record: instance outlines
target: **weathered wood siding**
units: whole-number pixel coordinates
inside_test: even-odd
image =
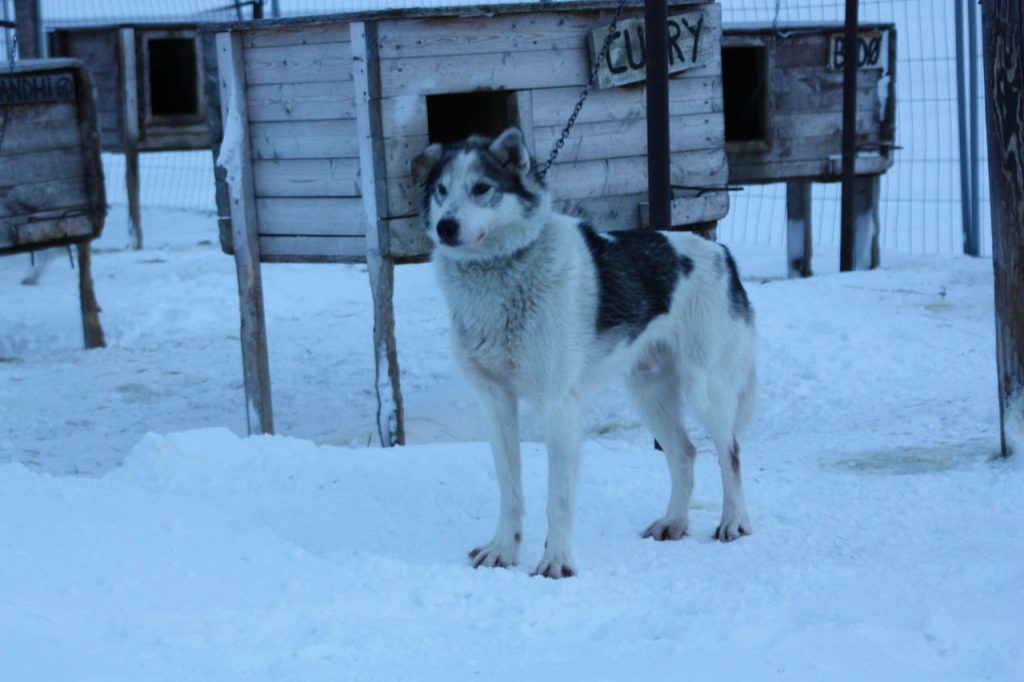
[[[52,34],[50,40],[50,52],[52,56],[70,57],[82,60],[89,68],[96,93],[96,107],[100,131],[102,149],[107,150],[121,150],[123,143],[121,101],[121,72],[119,56],[118,31],[115,27],[85,31],[58,31]]]
[[[419,191],[411,177],[410,162],[431,140],[427,98],[432,95],[494,91],[513,93],[517,119],[534,154],[543,162],[565,123],[590,75],[587,32],[612,21],[611,9],[547,10],[539,6],[528,11],[476,16],[399,16],[367,18],[365,25],[373,24],[374,104],[380,119],[380,135],[372,143],[380,147],[384,171],[377,176],[378,217],[390,227],[386,253],[399,259],[423,257],[431,247],[418,222]],[[242,35],[249,134],[262,258],[266,260],[351,260],[364,258],[367,219],[362,191],[357,102],[353,80],[352,22],[329,19],[256,28],[230,27]],[[559,210],[582,212],[604,229],[641,228],[647,189],[645,91],[642,83],[592,92],[548,180]],[[697,1],[672,7],[706,12],[701,38],[714,57],[707,64],[670,77],[672,183],[696,187],[723,187],[727,180],[720,57],[721,8]],[[685,193],[676,197],[673,214],[679,225],[718,220],[728,211],[728,195],[694,197]],[[230,228],[222,223],[222,242],[230,250]],[[219,142],[221,122],[210,117]]]
[[[242,35],[257,221],[263,260],[303,259],[359,260],[364,256],[367,219],[361,198],[359,153],[356,124],[349,24],[341,23],[289,30],[250,30]]]
[[[20,61],[13,72],[4,71],[2,75],[7,80],[23,77],[37,77],[53,74],[74,78],[73,99],[0,104],[0,109],[6,117],[6,131],[0,164],[0,255],[78,241],[98,236],[103,226],[105,206],[96,117],[88,76],[81,64],[67,60]]]
[[[384,20],[378,23],[383,129],[388,187],[387,217],[392,220],[398,248],[426,249],[425,240],[414,217],[418,209],[417,190],[408,171],[411,159],[429,142],[426,98],[431,95],[486,90],[516,91],[519,95],[519,122],[535,155],[542,163],[557,138],[591,73],[586,43],[588,31],[611,22],[612,12],[544,12],[541,5],[531,14]],[[602,228],[620,229],[640,227],[640,203],[646,199],[646,100],[642,84],[593,91],[547,180],[560,209],[585,212]],[[708,42],[715,56],[707,65],[673,75],[670,80],[672,183],[696,186],[724,186],[727,177],[721,90],[721,66],[718,54],[721,19],[718,5],[698,5],[708,16],[701,39]],[[698,202],[710,212],[702,213],[701,222],[724,217],[728,201]],[[679,215],[694,213],[681,208]]]
[[[734,183],[776,182],[795,179],[838,180],[840,167],[830,157],[841,156],[843,83],[843,71],[827,69],[830,36],[842,31],[841,26],[773,31],[767,27],[762,31],[724,29],[723,47],[762,45],[767,49],[768,62],[767,107],[768,136],[764,144],[745,142],[727,142],[730,181]],[[858,149],[881,153],[878,158],[858,158],[857,172],[869,174],[884,172],[892,163],[890,156],[894,133],[895,73],[885,74],[881,68],[863,68],[858,71],[856,128]],[[888,65],[895,70],[895,30],[890,26],[862,26],[861,31],[890,30]]]
[[[138,150],[145,151],[207,149],[211,144],[207,122],[208,114],[206,92],[202,82],[203,63],[197,24],[141,24],[137,25],[53,29],[49,35],[50,55],[80,59],[90,70],[96,90],[96,105],[101,133],[102,148],[107,151],[126,152],[124,109],[132,104],[138,113]],[[162,38],[189,38],[196,41],[197,86],[198,111],[193,115],[153,116],[149,110],[150,88],[161,88],[161,83],[149,83],[147,41]],[[134,92],[134,102],[127,102],[129,91]],[[133,82],[124,83],[126,72]],[[123,44],[130,34],[130,45]]]

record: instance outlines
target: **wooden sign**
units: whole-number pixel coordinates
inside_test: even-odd
[[[613,33],[597,76],[596,84],[597,88],[607,88],[646,80],[646,49],[644,21],[642,17],[620,20]],[[703,11],[694,11],[668,17],[668,38],[669,74],[674,73],[705,64],[713,57],[711,50],[714,44],[708,35],[710,26]],[[610,27],[603,27],[590,31],[588,39],[592,65],[605,43]]]
[[[73,100],[75,96],[74,76],[71,72],[30,75],[12,75],[0,76],[0,106],[67,100]]]
[[[859,52],[858,68],[864,69],[879,68],[888,73],[888,32],[884,31],[858,32]],[[843,69],[844,59],[844,36],[842,33],[830,35],[827,69],[834,71]]]

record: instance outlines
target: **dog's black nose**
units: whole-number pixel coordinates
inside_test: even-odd
[[[437,229],[438,235],[442,243],[449,246],[455,246],[458,242],[457,238],[459,229],[459,223],[455,220],[451,218],[445,218],[438,222]]]

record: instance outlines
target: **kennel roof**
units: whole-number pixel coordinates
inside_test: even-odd
[[[245,30],[349,22],[405,18],[472,17],[539,12],[543,13],[606,10],[616,10],[619,4],[616,0],[591,0],[593,1],[506,3],[437,7],[420,7],[382,10],[372,9],[310,16],[202,23],[201,30],[208,31]],[[669,7],[698,6],[712,4],[715,0],[688,0],[675,2],[669,1]],[[644,0],[625,0],[625,10],[642,11],[644,7]]]

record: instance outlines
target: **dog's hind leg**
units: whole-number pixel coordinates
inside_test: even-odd
[[[686,534],[688,527],[688,515],[694,480],[693,467],[696,451],[685,429],[681,407],[680,380],[669,357],[661,358],[647,356],[628,376],[627,385],[635,401],[642,420],[661,446],[668,466],[671,484],[671,493],[665,515],[648,526],[642,535],[659,541],[680,539]]]
[[[742,486],[741,475],[740,452],[735,433],[736,429],[738,398],[735,393],[722,386],[708,385],[706,403],[700,407],[705,427],[718,453],[723,490],[723,504],[721,521],[713,537],[724,542],[729,542],[751,533],[752,529],[747,512]]]
[[[468,554],[475,567],[508,567],[516,563],[522,536],[522,521],[524,510],[521,477],[521,461],[518,431],[518,407],[516,398],[507,387],[499,383],[480,378],[475,383],[480,396],[491,446],[500,493],[500,514],[494,538],[490,543],[474,549]]]

